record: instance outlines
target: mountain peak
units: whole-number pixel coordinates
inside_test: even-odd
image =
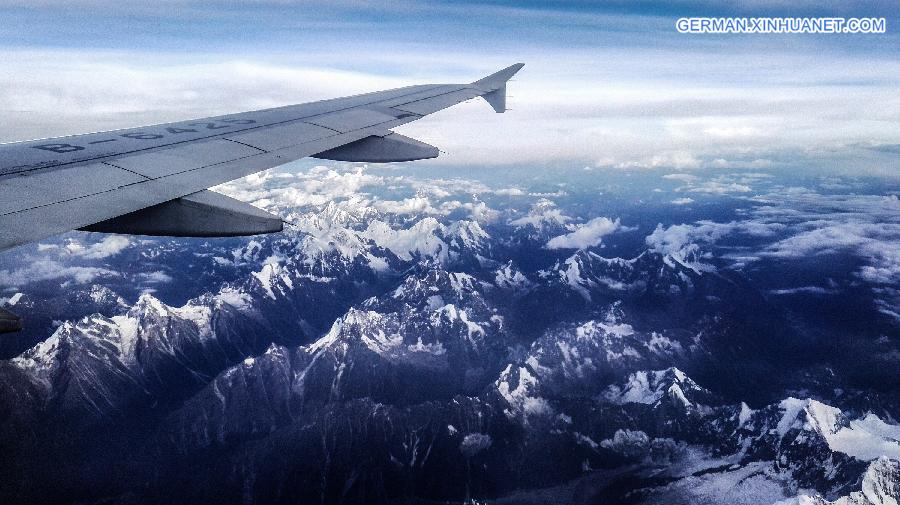
[[[141,294],[138,299],[129,312],[129,315],[133,315],[137,317],[144,316],[152,314],[164,317],[168,315],[170,307],[164,304],[157,298],[147,291],[146,293]]]
[[[843,453],[864,461],[871,461],[883,455],[900,460],[900,425],[888,424],[876,415],[871,413],[860,419],[849,419],[837,408],[813,399],[801,399],[790,397],[779,403],[778,408],[780,416],[774,429],[781,439],[786,439],[789,433],[795,430],[820,436],[832,451]]]
[[[616,404],[639,403],[650,405],[659,405],[665,398],[682,408],[687,408],[697,406],[699,401],[710,396],[710,392],[696,383],[682,371],[674,366],[663,370],[638,371],[630,374],[623,384],[611,386],[600,395],[608,401]]]
[[[377,220],[371,221],[361,235],[371,240],[378,246],[391,251],[398,257],[405,261],[411,261],[414,255],[436,259],[446,264],[448,257],[448,246],[437,234],[445,232],[445,227],[433,217],[427,217],[417,221],[408,228],[394,228],[387,223]]]
[[[513,289],[527,289],[531,284],[529,280],[514,264],[512,259],[494,272],[494,283],[498,288]]]
[[[541,198],[531,206],[527,215],[510,221],[509,225],[520,228],[531,228],[536,231],[545,233],[565,230],[565,226],[572,218],[564,214],[554,202],[545,198]]]
[[[392,298],[414,306],[420,306],[424,304],[432,308],[437,308],[448,303],[454,303],[458,305],[482,304],[483,300],[479,291],[481,284],[474,276],[461,272],[452,272],[445,269],[439,264],[432,263],[425,266],[419,275],[412,275],[407,277],[402,284],[393,291]]]
[[[703,273],[656,252],[645,251],[631,259],[618,257],[608,258],[589,250],[580,250],[554,267],[560,281],[579,294],[588,302],[597,297],[620,299],[624,296],[648,294],[671,296],[692,292],[695,288],[696,279]]]
[[[59,355],[61,346],[75,328],[74,324],[67,321],[58,327],[54,333],[48,338],[11,360],[13,364],[21,368],[29,371],[36,376],[43,374],[57,366],[59,362]]]
[[[485,247],[488,241],[491,237],[481,226],[477,221],[469,220],[461,220],[453,223],[446,228],[446,235],[449,239],[450,245],[457,249],[464,249],[479,250]]]
[[[841,497],[833,501],[829,501],[820,496],[801,495],[795,498],[779,502],[775,505],[897,505],[900,497],[900,462],[887,457],[881,456],[869,464],[862,477],[859,491],[855,491],[846,496]]]

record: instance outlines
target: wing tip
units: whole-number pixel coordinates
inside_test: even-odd
[[[509,66],[492,74],[487,76],[470,84],[488,92],[496,90],[505,85],[505,83],[524,67],[525,64],[520,62]]]

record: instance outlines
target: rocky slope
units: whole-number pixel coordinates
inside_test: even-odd
[[[223,261],[256,263],[252,273],[173,308],[147,293],[131,305],[98,285],[89,298],[105,310],[61,325],[50,338],[0,366],[0,447],[10,470],[0,477],[0,495],[5,502],[88,503],[415,503],[491,501],[521,503],[896,503],[900,439],[893,402],[860,399],[822,366],[801,366],[811,343],[791,318],[737,274],[697,266],[701,259],[647,250],[630,258],[605,256],[599,247],[551,253],[542,245],[572,224],[555,206],[544,200],[506,226],[486,226],[467,220],[446,223],[433,218],[387,222],[371,211],[324,204],[317,212],[292,215],[295,230],[283,237],[248,243]]]

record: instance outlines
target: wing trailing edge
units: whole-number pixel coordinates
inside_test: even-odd
[[[440,154],[438,148],[411,138],[391,132],[383,136],[370,136],[354,142],[316,154],[315,158],[338,161],[379,163],[411,161],[434,158]]]

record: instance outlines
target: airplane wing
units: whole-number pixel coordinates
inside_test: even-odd
[[[0,251],[71,230],[170,236],[235,236],[281,231],[282,219],[254,207],[206,189],[225,182],[309,156],[342,161],[393,162],[437,157],[437,148],[392,132],[392,128],[481,95],[498,112],[505,112],[506,83],[524,64],[516,64],[472,83],[421,85],[323,101],[144,127],[0,145]]]

